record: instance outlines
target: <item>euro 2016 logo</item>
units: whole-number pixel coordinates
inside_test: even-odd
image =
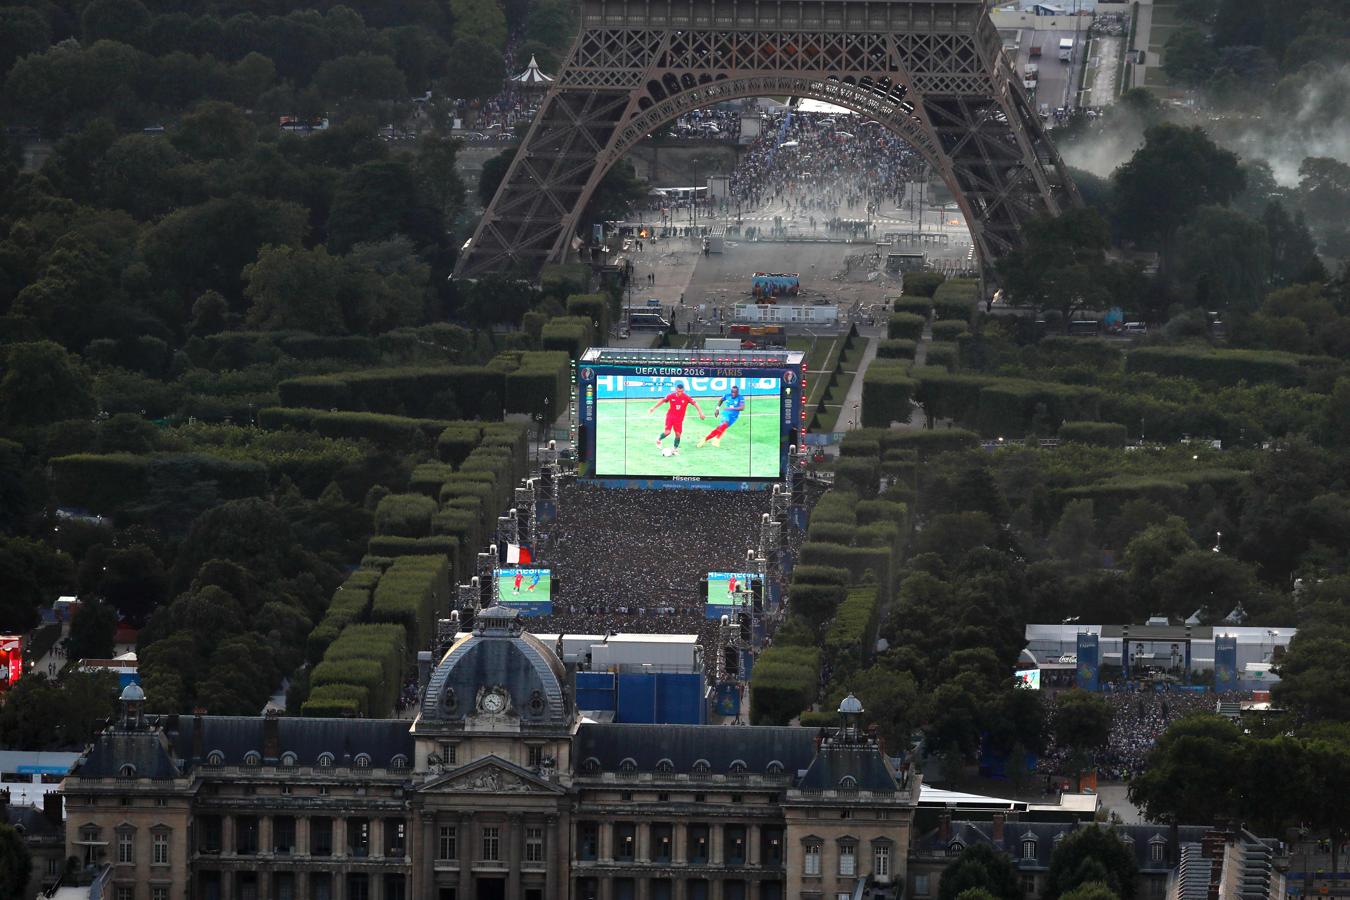
[[[1089,665],[1079,666],[1078,673],[1079,678],[1084,681],[1090,681],[1095,677],[1096,671],[1094,667]]]
[[[594,377],[594,370],[590,368],[583,368],[580,373],[582,381],[591,381]]]

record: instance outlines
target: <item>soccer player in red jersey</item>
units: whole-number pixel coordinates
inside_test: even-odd
[[[675,390],[649,408],[648,413],[652,413],[663,404],[668,404],[663,431],[656,441],[656,447],[660,449],[665,438],[673,432],[675,436],[674,447],[677,453],[680,445],[685,414],[688,406],[692,405],[698,413],[700,419],[707,418],[694,398],[686,393],[682,382],[676,382]]]
[[[736,592],[738,584],[738,580],[733,574],[728,581],[728,590],[727,592],[729,596],[734,596]]]
[[[517,570],[514,576],[513,583],[513,594],[519,594],[523,578],[523,574],[521,571]]]

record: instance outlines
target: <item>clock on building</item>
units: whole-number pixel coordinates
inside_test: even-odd
[[[484,712],[491,714],[498,714],[504,711],[506,707],[506,698],[503,692],[497,688],[484,693],[481,702],[481,707]]]

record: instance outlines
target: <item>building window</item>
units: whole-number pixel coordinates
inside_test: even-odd
[[[916,874],[914,878],[914,890],[915,896],[924,897],[929,895],[929,876],[925,874],[920,876]]]
[[[135,890],[133,886],[120,885],[115,888],[115,896],[116,900],[135,900]]]
[[[119,831],[117,835],[117,862],[120,864],[129,864],[134,863],[134,836],[132,832],[128,831]]]
[[[384,826],[384,856],[394,858],[400,858],[406,856],[407,839],[406,828],[406,820],[399,818],[385,819]]]
[[[636,771],[637,765],[635,760],[631,758],[624,758],[620,764],[620,771],[627,773],[632,773]]]
[[[804,861],[803,874],[810,877],[812,876],[817,877],[821,875],[821,855],[822,849],[820,844],[807,844],[804,849]]]
[[[487,826],[482,829],[481,836],[481,858],[485,861],[500,861],[500,843],[499,828],[495,826]]]
[[[322,752],[317,759],[317,765],[322,768],[332,767],[334,764],[335,758],[333,754],[329,752]]]
[[[223,752],[217,750],[210,753],[207,758],[207,765],[215,767],[224,766],[224,756]]]
[[[1022,855],[1024,859],[1035,859],[1037,855],[1037,842],[1033,839],[1028,839],[1023,841],[1022,846]]]
[[[782,775],[784,770],[783,764],[779,761],[775,760],[769,763],[766,768],[767,774],[773,776]]]
[[[282,754],[280,762],[281,766],[286,767],[296,767],[298,759],[297,756],[294,752],[288,751]]]
[[[355,756],[353,763],[355,768],[363,769],[367,769],[371,767],[371,758],[368,754],[360,753]]]
[[[123,764],[119,770],[119,777],[131,779],[136,777],[136,767],[131,764]]]
[[[599,838],[599,827],[597,823],[591,822],[583,822],[578,825],[579,849],[580,859],[590,861],[596,860],[598,856]]]
[[[448,743],[442,745],[442,751],[441,756],[445,765],[457,765],[457,745]]]
[[[694,773],[705,774],[709,772],[711,767],[707,759],[699,759],[694,762],[692,769]]]
[[[294,852],[296,841],[296,827],[295,818],[291,816],[276,816],[273,821],[273,852],[284,855]]]
[[[1022,885],[1022,890],[1025,895],[1030,896],[1037,894],[1036,877],[1032,874],[1024,874],[1021,879]]]
[[[543,828],[536,826],[526,826],[525,831],[525,863],[539,863],[544,861],[544,845]]]
[[[674,771],[674,764],[669,758],[664,758],[659,760],[656,767],[657,772],[667,774]]]
[[[527,765],[531,768],[538,768],[542,766],[544,757],[544,747],[540,746],[529,746],[527,749]]]
[[[1152,862],[1163,862],[1165,857],[1165,844],[1161,841],[1155,841],[1150,846],[1150,858]]]
[[[61,860],[57,857],[49,857],[46,861],[46,873],[48,877],[54,877],[60,874],[61,868]]]
[[[630,861],[634,859],[636,854],[636,826],[629,823],[614,824],[615,855],[619,860]]]
[[[347,842],[347,851],[349,856],[360,858],[368,858],[370,854],[370,821],[362,816],[361,818],[350,818],[346,820]]]
[[[408,767],[408,756],[401,754],[396,754],[391,758],[389,766],[392,769],[404,769]]]
[[[151,900],[169,900],[168,895],[168,887],[156,886],[151,888]]]
[[[314,856],[331,856],[333,851],[333,828],[332,819],[327,817],[310,817],[310,853]]]
[[[245,754],[244,761],[245,765],[254,766],[260,765],[262,761],[261,754],[256,751],[249,751]]]
[[[887,844],[879,844],[873,847],[873,876],[880,878],[884,877],[888,879],[890,875],[891,859],[891,847]]]
[[[439,826],[438,859],[443,860],[451,860],[457,858],[457,830],[455,826],[444,826]]]
[[[169,854],[169,833],[161,831],[155,832],[152,836],[152,863],[155,865],[166,865],[170,863]]]
[[[856,845],[850,842],[841,842],[839,845],[839,863],[838,870],[840,876],[853,877],[856,873]]]
[[[959,840],[954,840],[949,843],[948,848],[947,855],[952,856],[958,856],[964,851],[965,847],[963,843]]]

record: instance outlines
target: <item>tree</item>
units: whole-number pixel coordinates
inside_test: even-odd
[[[1312,624],[1299,629],[1276,669],[1281,679],[1272,688],[1273,700],[1292,714],[1298,721],[1306,723],[1321,721],[1350,721],[1350,669],[1343,662],[1350,657],[1350,628],[1337,625]]]
[[[201,103],[182,119],[172,136],[173,145],[190,158],[201,160],[222,159],[236,159],[244,155],[256,140],[256,129],[243,110],[232,104],[221,101],[206,101]]]
[[[500,322],[518,323],[523,316],[539,299],[538,291],[527,282],[497,275],[490,275],[462,289],[460,313],[463,318],[472,324],[485,328]]]
[[[1191,550],[1177,557],[1173,562],[1153,583],[1163,607],[1159,611],[1171,616],[1186,617],[1198,608],[1207,610],[1210,615],[1221,614],[1237,605],[1250,606],[1259,589],[1254,574],[1248,565],[1224,554],[1208,550]]]
[[[1053,732],[1056,744],[1080,759],[1084,765],[1088,765],[1095,752],[1106,745],[1109,738],[1113,715],[1110,705],[1099,695],[1076,689],[1058,695],[1053,714]]]
[[[506,17],[500,6],[492,0],[450,0],[450,10],[455,22],[455,34],[457,38],[468,38],[481,42],[494,51],[500,65],[501,51],[505,48],[507,37]],[[452,46],[451,59],[457,54]],[[574,33],[569,32],[567,37],[569,42]]]
[[[1189,822],[1216,822],[1234,815],[1239,805],[1233,773],[1238,770],[1242,757],[1242,735],[1230,721],[1216,715],[1196,713],[1173,723],[1156,742],[1147,755],[1144,772],[1130,780],[1128,791],[1129,801],[1138,806],[1149,820],[1176,825]]]
[[[589,223],[625,219],[629,213],[631,205],[644,197],[647,191],[645,183],[638,179],[632,163],[625,159],[617,162],[605,173],[592,196],[580,220],[581,227],[589,232]]]
[[[16,61],[25,56],[43,51],[51,42],[50,30],[46,21],[36,9],[18,6],[0,8],[0,78],[9,71]]]
[[[10,427],[42,425],[61,420],[86,417],[93,414],[95,406],[90,379],[77,358],[70,355],[58,344],[45,341],[36,343],[21,343],[0,348],[0,422]]]
[[[1197,548],[1184,520],[1172,515],[1163,524],[1149,526],[1130,540],[1125,550],[1124,558],[1128,568],[1128,580],[1131,592],[1144,606],[1150,606],[1158,600],[1157,580],[1180,556]]]
[[[322,246],[309,250],[288,246],[268,246],[261,247],[257,261],[244,268],[245,295],[251,301],[246,321],[252,326],[267,330],[297,329],[322,334],[342,334],[348,331],[339,296],[344,284],[344,267],[340,258],[334,257]]]
[[[1075,888],[1060,895],[1060,900],[1120,900],[1119,896],[1103,881],[1085,881],[1080,883]]]
[[[1074,831],[1058,843],[1051,856],[1043,900],[1057,900],[1063,895],[1092,882],[1104,883],[1107,889],[1122,900],[1134,900],[1137,881],[1137,868],[1133,853],[1114,831],[1092,825]],[[1105,876],[1094,878],[1083,877],[1089,873]]]
[[[440,212],[443,226],[447,231],[451,230],[464,208],[465,185],[457,166],[457,157],[461,144],[458,140],[433,132],[423,135],[418,141],[414,166],[414,171],[423,194],[431,200],[431,204]]]
[[[1308,228],[1301,209],[1291,218],[1283,204],[1278,201],[1272,201],[1265,206],[1261,221],[1265,229],[1270,246],[1271,282],[1278,286],[1290,285],[1299,282],[1319,282],[1327,280],[1327,271],[1316,254],[1316,242]]]
[[[24,839],[12,825],[5,822],[0,824],[0,896],[17,898],[25,896],[28,883],[32,870],[31,855]]]
[[[100,40],[108,40],[139,47],[144,46],[147,41],[151,16],[146,6],[138,0],[92,0],[84,9],[80,19],[85,44],[92,44]]]
[[[934,552],[950,563],[957,561],[966,553],[975,548],[992,545],[998,533],[988,514],[984,512],[969,512],[951,513],[934,516],[919,535],[918,552]]]
[[[1089,498],[1067,501],[1059,520],[1049,537],[1049,550],[1054,557],[1064,561],[1075,571],[1082,572],[1097,565],[1099,553],[1094,536],[1096,523],[1093,501]]]
[[[1350,164],[1328,157],[1308,157],[1299,166],[1300,181],[1298,187],[1299,197],[1323,252],[1334,257],[1350,256],[1350,229],[1345,221],[1344,210],[1350,207]]]
[[[412,167],[402,159],[372,161],[359,166],[343,176],[336,189],[327,224],[329,249],[336,253],[345,253],[358,243],[373,243],[391,239],[400,234],[406,235],[419,248],[444,245],[445,232],[436,209],[427,203],[420,190]]]
[[[1020,877],[1009,858],[1002,851],[982,843],[976,843],[966,847],[956,859],[945,867],[940,878],[938,900],[956,900],[966,891],[983,890],[999,900],[1022,900],[1023,894]]]
[[[1218,54],[1203,31],[1194,27],[1184,26],[1173,31],[1165,43],[1163,57],[1163,69],[1170,78],[1187,85],[1199,85],[1205,83],[1213,76],[1219,61]]]
[[[526,27],[526,38],[531,41],[537,41],[548,45],[560,53],[567,49],[577,31],[575,7],[564,0],[543,0],[532,5]]]
[[[100,191],[104,204],[125,210],[140,220],[150,219],[168,212],[177,205],[178,194],[172,172],[183,160],[173,145],[159,136],[136,134],[122,137],[110,147],[97,169]]]
[[[1107,223],[1094,208],[1071,209],[1061,215],[1041,217],[1024,224],[1025,246],[1001,259],[997,267],[1009,291],[1018,302],[1035,305],[1044,310],[1055,310],[1060,314],[1063,330],[1067,333],[1072,313],[1085,305],[1095,303],[1100,306],[1107,296],[1102,275],[1109,238]]]
[[[152,611],[168,600],[168,578],[162,563],[149,547],[140,543],[112,551],[105,558],[98,589],[103,600],[136,625],[141,624]]]
[[[500,52],[479,37],[461,36],[451,46],[446,69],[445,90],[452,96],[467,100],[487,98],[500,93],[506,74]]]
[[[1169,124],[1159,124],[1146,129],[1144,145],[1124,164],[1113,173],[1116,226],[1125,237],[1158,246],[1166,264],[1176,231],[1203,205],[1224,205],[1242,190],[1244,182],[1237,155],[1220,148],[1198,127],[1185,128]]]
[[[314,80],[315,86],[323,98],[337,102],[376,103],[402,100],[407,94],[405,79],[392,58],[386,55],[363,52],[326,61],[319,68]]]
[[[402,234],[390,240],[356,245],[344,260],[346,281],[341,295],[344,317],[352,330],[362,333],[377,333],[403,326],[415,325],[422,321],[426,306],[432,269],[417,256],[411,241]]]
[[[479,204],[485,208],[489,205],[505,177],[516,152],[516,147],[510,147],[485,161],[480,172],[477,193]]]
[[[1176,231],[1175,266],[1177,278],[1201,309],[1238,309],[1253,310],[1258,307],[1266,290],[1270,274],[1270,244],[1264,226],[1239,212],[1216,206],[1207,206],[1196,210],[1193,219]]]
[[[911,737],[921,718],[918,686],[913,676],[907,672],[897,672],[879,663],[855,674],[848,682],[850,691],[862,702],[866,721],[877,726],[878,733],[893,754],[907,752],[911,742]]]
[[[89,658],[98,659],[110,659],[114,649],[114,637],[117,624],[117,613],[111,605],[96,601],[83,603],[73,616],[70,628],[68,654],[72,660]]]
[[[5,588],[0,594],[0,621],[13,630],[26,632],[38,624],[38,607],[49,605],[61,591],[67,590],[73,584],[74,566],[70,556],[57,550],[51,544],[20,537],[0,537],[0,582]]]

